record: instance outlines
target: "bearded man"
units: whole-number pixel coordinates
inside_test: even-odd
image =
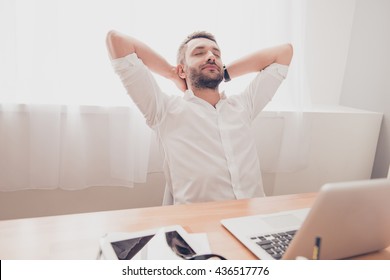
[[[225,66],[222,60],[221,51],[214,36],[207,32],[195,32],[188,36],[179,47],[176,66],[172,65],[155,51],[137,39],[115,31],[109,31],[106,42],[113,68],[120,78],[129,95],[143,114],[148,125],[156,132],[163,155],[166,186],[163,204],[181,204],[210,201],[240,199],[264,196],[263,186],[260,166],[254,138],[251,131],[251,123],[273,97],[281,83],[286,77],[288,68],[294,52],[290,43],[260,50],[245,56]],[[241,93],[227,97],[219,88],[220,83],[254,71],[259,73]],[[185,92],[183,96],[167,95],[161,91],[151,71],[173,81],[179,89]]]

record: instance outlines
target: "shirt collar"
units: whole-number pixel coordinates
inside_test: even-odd
[[[187,89],[184,94],[184,99],[187,100],[198,99],[202,100],[202,99],[196,96],[195,95],[192,90],[188,89]],[[223,100],[227,99],[226,98],[225,92],[224,91],[220,93],[220,101]]]

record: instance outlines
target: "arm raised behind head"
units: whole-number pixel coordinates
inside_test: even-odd
[[[284,65],[289,65],[292,59],[293,53],[293,48],[291,44],[285,44],[277,46],[260,50],[248,55],[241,58],[233,62],[227,66],[230,77],[233,78],[246,74],[260,71],[273,63],[276,63]]]
[[[164,77],[173,81],[179,89],[183,91],[186,90],[186,86],[185,81],[178,76],[177,67],[170,64],[160,55],[144,43],[130,36],[121,33],[113,30],[109,31],[106,37],[106,45],[111,59],[115,59],[123,57],[133,53],[137,53],[136,54],[150,70]]]

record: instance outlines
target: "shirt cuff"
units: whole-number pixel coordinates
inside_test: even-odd
[[[131,53],[126,56],[118,58],[111,60],[111,64],[115,71],[115,72],[119,72],[126,69],[126,68],[142,64],[142,62],[135,53]]]
[[[284,65],[276,63],[273,63],[265,68],[264,71],[268,73],[274,77],[280,80],[286,79],[288,71],[289,67],[288,65]]]

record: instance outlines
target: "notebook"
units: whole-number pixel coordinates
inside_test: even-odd
[[[312,259],[315,246],[315,240],[319,238],[320,242],[319,259],[342,259],[383,249],[390,245],[390,180],[386,179],[369,180],[326,184],[322,187],[311,208],[301,209],[268,214],[225,219],[221,221],[223,226],[260,259],[294,259],[301,257]]]

